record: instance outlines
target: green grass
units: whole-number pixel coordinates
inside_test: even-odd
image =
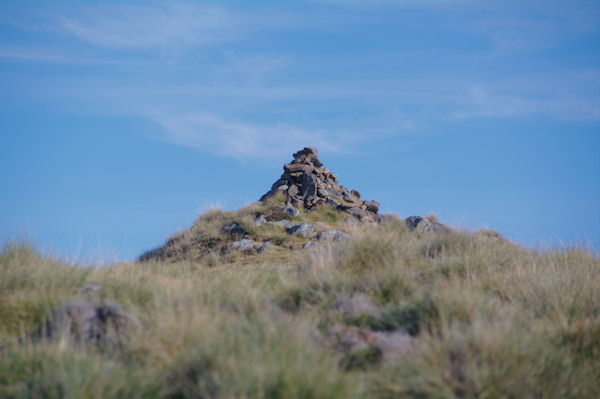
[[[600,259],[586,250],[570,249],[539,252],[520,248],[491,231],[430,235],[410,233],[400,221],[354,229],[352,239],[336,244],[294,251],[305,239],[289,236],[277,225],[258,228],[251,223],[258,214],[281,217],[276,197],[271,203],[255,205],[236,212],[212,211],[202,216],[192,229],[172,238],[174,254],[184,254],[180,258],[88,268],[73,266],[41,254],[29,243],[7,244],[0,253],[0,398],[50,397],[89,398],[155,397],[160,398],[592,398],[600,396]],[[119,349],[79,344],[65,336],[43,338],[36,334],[59,305],[81,297],[97,301],[119,302],[137,327],[126,331]],[[254,241],[279,241],[263,254],[225,256],[205,251],[212,245],[228,241],[221,228],[235,221],[244,225]],[[370,334],[404,333],[410,345],[404,355],[371,343],[342,350],[333,331],[347,330]],[[344,214],[329,215],[327,209],[301,215],[303,219],[343,229]],[[341,306],[355,296],[369,302],[377,311],[351,314]],[[91,295],[81,288],[94,284],[101,288]]]

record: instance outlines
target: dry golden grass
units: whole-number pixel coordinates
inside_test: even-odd
[[[491,232],[436,234],[411,233],[401,221],[350,229],[341,222],[343,215],[331,215],[324,209],[302,216],[304,220],[321,221],[353,233],[351,240],[304,250],[288,250],[302,242],[283,241],[262,255],[208,256],[202,253],[205,243],[198,244],[197,254],[176,262],[124,263],[102,268],[81,268],[67,265],[39,253],[28,244],[7,244],[0,255],[0,397],[122,397],[383,398],[413,397],[418,398],[536,398],[600,398],[600,260],[587,250],[573,249],[540,252],[523,249]],[[121,349],[77,345],[64,339],[38,339],[33,333],[59,304],[81,296],[83,285],[99,285],[99,291],[85,296],[92,301],[119,301],[138,327],[128,332]],[[278,204],[255,205],[235,213],[213,211],[201,217],[180,243],[190,246],[196,240],[224,240],[221,227],[233,222],[251,222],[258,213],[277,212]],[[364,333],[403,333],[410,345],[401,352],[359,347],[341,350],[333,332],[342,329]],[[356,297],[367,298],[378,310],[372,314],[350,315],[343,312],[340,303]],[[280,230],[249,225],[253,239],[265,240],[285,233]]]

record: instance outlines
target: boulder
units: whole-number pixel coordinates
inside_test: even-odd
[[[292,225],[293,223],[290,221],[286,219],[282,219],[284,220],[273,221],[269,221],[266,223],[276,225],[286,229]]]
[[[135,326],[134,322],[123,309],[121,305],[115,302],[103,301],[99,303],[84,299],[76,299],[64,304],[55,310],[45,324],[43,331],[47,338],[56,338],[66,336],[78,344],[87,344],[114,349],[120,349],[127,333]]]
[[[445,233],[452,232],[450,228],[444,225],[437,222],[433,221],[428,218],[424,218],[419,216],[412,216],[404,220],[410,231],[421,231],[427,233]]]
[[[318,234],[317,239],[320,241],[332,241],[337,242],[350,237],[347,233],[338,230],[332,229],[327,229],[329,230],[325,230]]]
[[[373,200],[369,201],[364,201],[364,205],[366,205],[366,210],[373,213],[378,213],[379,211],[380,203],[376,201],[371,201]]]
[[[396,220],[400,220],[396,215],[392,214],[379,214],[375,215],[375,221],[378,223],[386,223],[391,222]]]
[[[300,215],[300,213],[295,207],[290,204],[287,204],[283,209],[284,212],[290,215],[295,217]]]
[[[305,237],[307,237],[314,233],[316,230],[315,226],[309,223],[303,223],[295,225],[294,225],[288,228],[288,232],[293,235],[301,235]]]
[[[233,242],[230,244],[232,249],[234,249],[245,252],[248,251],[254,250],[254,241],[253,241],[249,239],[244,239],[237,241]]]
[[[358,218],[362,218],[367,216],[368,214],[368,212],[357,207],[353,207],[349,208],[344,210],[344,211],[349,214]]]
[[[230,225],[223,227],[223,231],[230,234],[247,235],[250,233],[240,224],[236,222],[235,222]]]

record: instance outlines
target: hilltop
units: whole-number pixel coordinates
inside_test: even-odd
[[[384,215],[377,201],[361,199],[359,191],[343,188],[336,175],[325,168],[314,148],[306,148],[294,154],[282,175],[258,202],[237,211],[212,210],[200,216],[191,228],[174,235],[162,246],[141,255],[138,260],[102,268],[74,266],[38,251],[29,243],[7,244],[0,254],[0,398],[42,397],[245,398],[595,398],[600,396],[600,301],[600,259],[588,250],[571,248],[542,252],[525,249],[489,229],[473,232],[459,231],[439,222],[435,217]]]
[[[219,209],[213,210],[201,216],[191,229],[179,233],[169,238],[165,245],[145,253],[139,257],[139,261],[191,261],[212,264],[240,259],[239,255],[272,254],[281,256],[285,251],[304,249],[328,242],[336,242],[347,239],[360,230],[378,224],[401,220],[397,215],[379,213],[380,203],[373,200],[362,200],[360,192],[341,186],[337,175],[324,167],[315,148],[307,147],[293,154],[293,160],[283,166],[284,173],[273,184],[270,190],[262,196],[258,202],[236,212],[226,212]],[[449,228],[437,222],[437,218],[413,216],[404,220],[409,230],[449,232]]]

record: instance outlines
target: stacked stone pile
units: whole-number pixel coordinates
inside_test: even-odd
[[[263,201],[281,192],[285,195],[286,203],[293,207],[303,206],[306,210],[312,210],[316,205],[325,204],[337,210],[344,211],[362,220],[378,220],[378,215],[380,203],[376,201],[363,201],[359,192],[355,190],[349,190],[345,187],[340,185],[337,179],[337,175],[324,168],[323,164],[319,158],[317,149],[309,147],[305,148],[293,154],[293,161],[283,166],[284,173],[272,186],[270,191],[263,195],[260,200]]]

